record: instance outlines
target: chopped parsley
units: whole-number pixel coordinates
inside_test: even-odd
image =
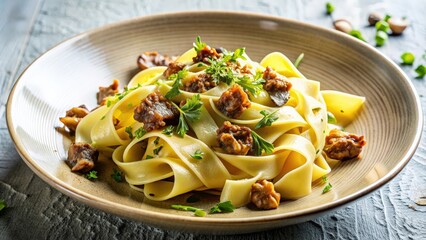
[[[275,122],[279,118],[276,114],[278,110],[274,111],[275,112],[270,113],[265,110],[260,111],[260,112],[264,117],[256,124],[255,129],[259,129],[259,128],[267,126],[271,126],[273,122]]]
[[[129,126],[125,128],[125,131],[128,135],[130,139],[133,139],[134,137],[132,132],[132,128],[133,127]]]
[[[147,155],[146,158],[146,160],[154,158],[153,156],[149,155]]]
[[[170,80],[174,80],[174,82],[171,89],[166,93],[165,97],[168,99],[169,99],[173,98],[177,96],[181,93],[180,88],[182,85],[182,80],[187,74],[187,69],[183,69],[176,73],[171,75],[169,78]]]
[[[154,140],[154,144],[157,145],[159,142],[160,138],[158,137]]]
[[[328,181],[327,175],[324,175],[324,177],[323,175],[321,179],[323,184],[326,184]]]
[[[205,69],[206,73],[211,75],[213,79],[217,82],[223,82],[230,86],[234,80],[234,74],[223,59],[216,60],[214,59],[209,59],[210,65]]]
[[[163,146],[161,146],[159,147],[154,149],[153,152],[155,155],[158,155],[161,150],[162,150]]]
[[[139,127],[141,128],[137,129],[134,133],[137,139],[139,139],[143,137],[147,132],[143,127]]]
[[[163,129],[162,133],[168,136],[171,136],[173,134],[174,126],[170,125],[168,126],[164,129]]]
[[[404,52],[400,57],[402,60],[402,64],[407,65],[413,65],[415,58],[414,54],[410,52]]]
[[[322,192],[323,194],[329,192],[330,191],[332,187],[331,183],[328,183],[324,188]]]
[[[333,13],[334,9],[334,5],[333,5],[329,2],[327,2],[326,5],[326,13],[329,15]]]
[[[203,217],[207,214],[206,213],[203,209],[196,208],[191,206],[179,205],[171,205],[171,208],[178,210],[186,211],[190,211],[194,212],[194,215],[198,217]]]
[[[90,180],[94,180],[98,178],[97,173],[97,171],[90,171],[90,172],[86,174],[86,178]]]
[[[329,112],[327,112],[327,122],[331,124],[336,124],[337,122],[337,120],[333,113]]]
[[[259,156],[261,155],[263,151],[267,154],[271,154],[273,152],[274,148],[273,144],[270,143],[265,140],[255,132],[251,130],[251,134],[253,139],[253,143],[254,151],[255,155]]]
[[[7,204],[4,199],[0,199],[0,211],[1,211],[7,207]]]
[[[194,44],[193,42],[194,49],[197,53],[200,52],[203,48],[207,46],[206,43],[205,43],[201,41],[201,37],[199,36],[197,36],[195,42]]]
[[[108,97],[106,104],[108,108],[114,104],[125,97],[127,95],[134,90],[135,90],[142,86],[143,85],[139,84],[138,85],[134,87],[129,89],[126,87],[125,87],[123,92],[119,93],[116,93],[114,96]]]
[[[294,63],[294,65],[297,69],[298,68],[300,64],[304,57],[304,53],[301,53],[297,58]]]
[[[186,121],[186,120],[193,121],[198,120],[200,117],[201,112],[201,108],[203,104],[200,99],[200,95],[196,94],[191,97],[192,98],[187,99],[185,104],[180,108],[180,107],[173,103],[175,106],[179,111],[180,112],[179,121],[176,131],[179,136],[184,137],[184,136],[189,129],[189,127]]]
[[[222,202],[217,204],[211,208],[209,213],[211,214],[216,213],[220,213],[233,212],[235,210],[235,206],[230,202],[232,201],[225,201],[227,202]]]
[[[195,151],[193,155],[190,156],[195,159],[200,160],[203,158],[204,153],[200,150],[199,149]]]
[[[123,181],[122,172],[116,169],[113,169],[113,172],[111,176],[116,182],[121,182]]]

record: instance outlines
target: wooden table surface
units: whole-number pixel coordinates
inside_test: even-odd
[[[413,158],[399,175],[379,190],[365,198],[344,208],[308,222],[269,231],[243,235],[227,236],[197,235],[173,232],[155,228],[93,209],[68,197],[46,184],[27,167],[16,151],[8,133],[5,117],[5,108],[8,95],[14,83],[23,69],[44,52],[66,38],[90,29],[120,20],[157,13],[188,10],[207,9],[233,10],[254,12],[285,17],[331,28],[333,19],[325,14],[325,0],[277,0],[273,1],[261,0],[250,1],[216,0],[203,1],[179,0],[163,1],[123,0],[0,0],[0,199],[7,201],[8,207],[0,212],[0,239],[86,239],[90,238],[103,239],[129,238],[152,239],[283,239],[291,238],[314,239],[426,239],[426,206],[417,205],[416,200],[426,196],[426,134],[423,134],[422,140]],[[412,51],[417,57],[415,64],[426,63],[426,55],[421,61],[421,55],[426,54],[426,5],[424,0],[362,0],[340,1],[334,0],[335,10],[333,18],[348,17],[356,28],[360,29],[370,43],[374,45],[374,29],[366,26],[368,13],[374,10],[396,16],[407,16],[411,23],[402,36],[392,36],[380,50],[394,61],[400,63],[399,56],[406,51]],[[412,66],[401,66],[416,87],[425,112],[426,79],[415,79],[416,74]]]

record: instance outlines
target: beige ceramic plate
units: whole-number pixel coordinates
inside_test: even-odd
[[[372,47],[354,38],[334,31],[287,19],[243,13],[213,12],[188,12],[144,17],[107,26],[79,35],[60,44],[44,54],[25,70],[11,92],[7,107],[7,119],[9,130],[19,152],[30,168],[46,182],[64,193],[95,208],[157,226],[183,230],[217,233],[231,233],[257,231],[305,221],[364,196],[392,179],[409,161],[419,142],[422,125],[422,116],[419,100],[409,80],[397,66]],[[85,103],[89,108],[96,107],[95,94],[99,86],[109,85],[114,78],[121,79],[122,86],[137,72],[136,59],[141,52],[155,50],[173,55],[190,49],[197,34],[213,46],[222,46],[229,49],[245,46],[249,56],[258,61],[265,55],[273,51],[281,51],[294,60],[301,52],[305,54],[300,70],[308,78],[321,81],[323,89],[333,89],[365,96],[367,101],[358,118],[348,127],[348,131],[364,134],[368,142],[362,160],[346,162],[333,170],[329,177],[334,189],[327,194],[321,195],[322,186],[314,186],[312,194],[296,201],[284,201],[277,210],[255,211],[242,207],[233,213],[210,215],[204,218],[194,217],[192,213],[173,210],[168,206],[175,203],[184,203],[185,196],[164,202],[153,202],[143,198],[142,194],[132,191],[126,183],[116,183],[110,177],[113,166],[109,161],[103,161],[98,170],[100,177],[98,181],[92,182],[79,175],[72,173],[64,161],[66,157],[66,148],[70,142],[55,130],[54,126],[60,126],[58,119],[68,108]],[[219,198],[203,196],[208,202],[195,204],[207,208],[217,202]]]

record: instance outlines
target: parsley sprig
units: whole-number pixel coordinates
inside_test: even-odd
[[[176,73],[171,75],[169,78],[169,80],[174,80],[174,82],[171,89],[166,93],[165,97],[168,99],[170,99],[177,96],[181,93],[180,88],[182,85],[182,80],[187,74],[187,69],[183,69]]]
[[[172,102],[179,111],[180,112],[179,121],[176,131],[177,133],[180,137],[184,137],[184,136],[189,129],[189,127],[186,121],[188,120],[191,121],[195,121],[199,119],[200,119],[201,109],[201,108],[203,104],[200,99],[200,95],[196,94],[191,97],[192,98],[187,99],[185,104],[181,107],[177,106],[176,104]]]
[[[276,114],[278,110],[274,111],[275,112],[270,113],[265,110],[260,111],[260,112],[264,117],[256,124],[255,129],[259,129],[259,128],[267,126],[271,126],[273,122],[274,122],[280,118],[276,115]]]
[[[209,213],[211,214],[215,213],[219,213],[232,212],[235,210],[235,206],[230,202],[232,201],[225,201],[227,202],[222,202],[217,204],[211,208]]]
[[[113,169],[113,174],[112,172],[111,176],[116,182],[122,182],[123,180],[122,172],[116,169]]]
[[[256,133],[257,132],[251,131],[251,133],[253,140],[253,144],[254,152],[256,156],[260,156],[261,155],[263,151],[267,154],[271,154],[272,153],[274,149],[274,145],[268,142]]]
[[[256,76],[255,75],[253,81],[249,76],[245,75],[241,77],[238,77],[234,79],[236,83],[240,85],[244,90],[248,91],[255,96],[257,96],[263,88],[263,83],[266,81],[261,77],[261,75],[259,79],[257,73]]]
[[[162,133],[168,136],[171,136],[172,135],[174,130],[174,126],[172,125],[167,126],[165,129],[163,129]]]
[[[195,42],[194,44],[193,42],[194,49],[197,53],[201,51],[206,45],[207,47],[206,43],[205,43],[201,41],[201,37],[199,36],[197,36]]]

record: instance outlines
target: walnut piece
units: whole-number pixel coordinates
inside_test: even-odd
[[[280,193],[275,192],[273,183],[263,179],[264,180],[259,180],[255,183],[252,185],[251,192],[251,201],[257,208],[266,210],[271,209],[275,209],[279,206],[281,197]]]
[[[238,118],[243,113],[245,109],[249,108],[251,105],[251,103],[246,92],[237,84],[236,84],[227,90],[228,91],[223,92],[221,96],[216,105],[219,110],[220,111],[225,115],[231,118]]]
[[[243,127],[236,125],[231,124],[229,121],[225,121],[223,125],[217,130],[217,140],[220,146],[226,153],[240,155],[246,155],[251,149],[253,145],[253,139],[251,133],[251,129],[247,127]]]
[[[364,136],[360,136],[346,132],[338,130],[339,129],[334,129],[330,131],[329,136],[326,136],[326,142],[324,147],[324,151],[329,158],[340,160],[347,160],[357,158],[362,151],[362,147],[366,145],[366,141],[364,140]]]

